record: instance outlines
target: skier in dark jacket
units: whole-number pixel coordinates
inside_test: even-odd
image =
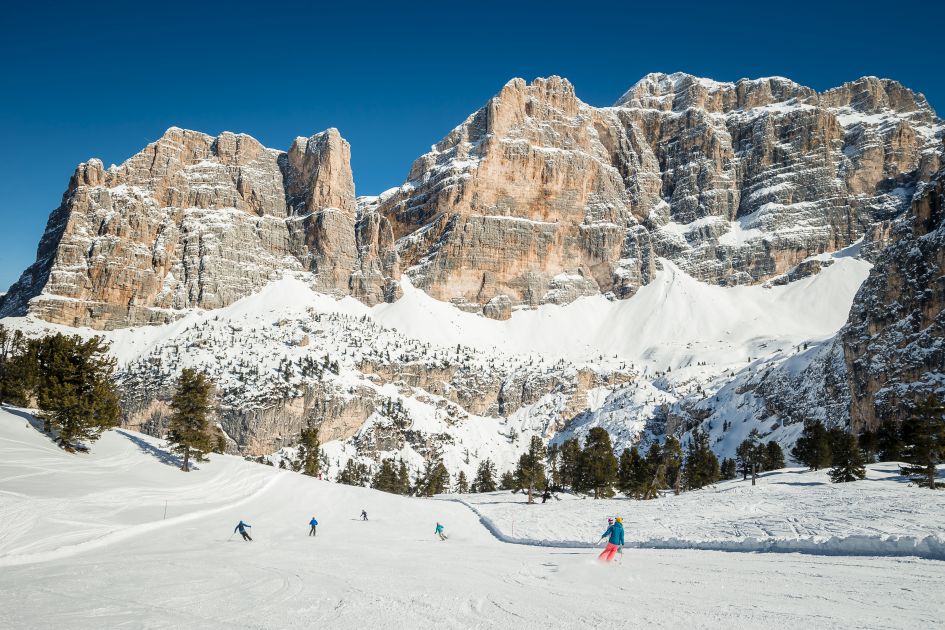
[[[234,534],[238,531],[241,535],[244,541],[252,541],[252,538],[246,530],[247,528],[251,528],[251,525],[247,524],[241,520],[240,521],[234,530]]]
[[[549,490],[547,489],[546,488],[542,496],[542,503],[546,503],[548,499],[550,499],[552,496]]]
[[[310,524],[310,531],[309,535],[312,536],[316,536],[317,534],[317,528],[318,522],[314,516],[313,516],[309,524]]]
[[[361,520],[366,521],[368,520],[368,516],[366,510],[362,510],[361,516]]]

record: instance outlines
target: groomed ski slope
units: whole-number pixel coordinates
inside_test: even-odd
[[[714,627],[734,628],[933,627],[942,619],[941,585],[945,579],[945,562],[908,558],[841,557],[669,550],[627,550],[620,565],[598,566],[592,550],[511,545],[499,542],[467,507],[455,502],[406,498],[319,481],[227,456],[216,456],[191,474],[180,473],[158,440],[119,430],[107,432],[88,455],[59,451],[21,412],[3,409],[0,420],[0,628],[381,628]],[[230,536],[240,517],[252,525],[252,544]],[[432,534],[437,519],[445,524],[451,539],[439,543]],[[307,522],[314,513],[320,522],[318,537],[307,537]],[[586,535],[595,538],[609,507],[601,503],[599,522]],[[569,513],[560,507],[547,518],[570,520]],[[367,509],[371,521],[358,521],[361,509]]]

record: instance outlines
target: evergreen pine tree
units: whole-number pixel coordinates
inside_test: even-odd
[[[41,410],[47,432],[54,430],[58,433],[58,442],[67,451],[73,452],[81,441],[95,441],[105,429],[118,425],[120,414],[117,391],[111,379],[116,361],[107,356],[107,344],[98,336],[84,341],[80,337],[57,334],[41,339],[36,345],[36,368],[39,376],[36,391],[36,401]]]
[[[6,382],[4,386],[3,401],[18,406],[33,406],[39,383],[40,375],[38,371],[38,350],[42,340],[34,339],[28,341],[11,356],[5,368],[5,378]]]
[[[365,464],[359,462],[352,458],[347,461],[345,466],[339,473],[336,479],[337,482],[345,485],[358,486],[363,486],[369,477],[370,472]]]
[[[17,377],[14,367],[18,358],[26,352],[27,342],[21,330],[11,330],[0,324],[0,403],[8,401],[11,392],[16,386]]]
[[[783,451],[780,445],[775,441],[771,440],[766,444],[765,449],[763,465],[763,470],[768,471],[781,469],[785,467],[785,460]]]
[[[709,435],[697,428],[693,432],[688,445],[683,473],[686,489],[698,489],[716,482],[720,476],[720,470],[719,461],[710,446]]]
[[[666,489],[665,468],[662,462],[662,451],[659,444],[654,442],[651,445],[640,469],[640,475],[635,484],[639,498],[646,500],[656,498],[661,490]]]
[[[550,479],[551,487],[555,489],[560,488],[561,484],[560,463],[560,446],[557,444],[548,444],[546,455],[546,460],[548,467],[548,475]]]
[[[864,460],[858,445],[856,436],[851,433],[845,433],[842,439],[838,438],[834,440],[831,450],[832,458],[832,467],[828,473],[832,483],[843,483],[865,478],[865,471]]]
[[[661,462],[664,467],[665,483],[667,488],[672,488],[677,495],[681,492],[683,481],[682,467],[683,469],[683,453],[681,445],[678,439],[673,436],[667,436],[662,445],[661,450]]]
[[[638,494],[639,486],[638,481],[641,476],[641,469],[644,464],[636,445],[628,449],[624,449],[619,460],[618,475],[618,487],[624,494],[638,498]]]
[[[832,466],[833,451],[836,449],[841,449],[846,447],[844,445],[847,438],[848,432],[845,427],[839,426],[835,426],[827,429],[827,438],[830,448],[830,459],[824,467]]]
[[[876,461],[876,457],[879,451],[878,431],[863,430],[858,437],[859,447],[864,457],[865,463],[872,463]]]
[[[737,476],[737,465],[735,460],[731,458],[724,458],[720,467],[721,479],[728,480],[735,479]]]
[[[532,436],[528,451],[521,455],[515,473],[518,487],[527,491],[528,503],[534,503],[533,489],[544,484],[545,478],[544,463],[546,453],[544,444],[539,436]]]
[[[579,472],[581,457],[581,447],[579,441],[575,438],[571,438],[562,443],[560,451],[560,481],[562,485],[576,491],[580,491],[580,485]]]
[[[828,433],[821,421],[807,421],[801,434],[791,452],[792,458],[815,471],[830,465],[831,457]]]
[[[516,483],[515,476],[512,471],[506,471],[501,475],[499,489],[504,490],[516,490]]]
[[[748,438],[743,441],[736,450],[736,456],[743,475],[743,479],[746,479],[749,473],[752,477],[752,485],[756,485],[757,474],[763,470],[766,452],[766,447],[760,442],[760,435],[757,429],[753,429],[749,434]]]
[[[405,462],[401,458],[398,463],[396,494],[409,495],[411,486],[410,472]]]
[[[469,485],[465,473],[462,471],[460,471],[457,476],[456,481],[454,488],[454,492],[461,494],[467,494],[469,491]]]
[[[585,444],[580,461],[579,476],[582,486],[589,490],[593,490],[595,499],[614,496],[613,485],[617,481],[618,463],[613,453],[612,444],[608,432],[601,427],[594,427],[589,432],[585,440]]]
[[[298,448],[298,454],[297,463],[295,469],[308,476],[317,477],[320,471],[320,444],[316,428],[304,428],[301,433]]]
[[[918,484],[924,485],[931,489],[943,485],[936,482],[937,464],[945,460],[945,407],[932,395],[917,404],[909,418],[902,425],[902,437],[904,445],[903,459],[910,465],[901,467],[901,474],[910,476]]]
[[[473,492],[493,492],[497,489],[496,482],[496,475],[495,466],[491,460],[488,458],[480,462],[477,472],[473,482]]]
[[[437,459],[431,459],[426,462],[424,470],[418,479],[417,484],[417,490],[416,494],[420,496],[435,496],[433,495],[449,492],[450,488],[450,474],[441,460]]]
[[[378,490],[391,493],[399,493],[399,485],[398,472],[392,459],[385,458],[381,463],[371,482],[371,487]]]
[[[211,397],[212,385],[205,373],[189,368],[184,368],[177,380],[176,387],[170,405],[173,412],[169,425],[167,440],[171,450],[182,456],[181,470],[189,473],[191,457],[197,462],[205,461],[205,455],[215,447],[216,436],[210,425]]]
[[[888,462],[893,461],[902,461],[905,447],[902,438],[902,430],[901,425],[898,421],[890,420],[881,424],[877,430],[877,440],[878,454],[880,461]]]

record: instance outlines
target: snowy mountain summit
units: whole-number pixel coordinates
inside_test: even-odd
[[[935,388],[943,379],[941,291],[926,291],[942,278],[943,124],[922,96],[891,80],[865,77],[821,93],[779,77],[724,83],[677,73],[646,75],[611,107],[588,106],[565,78],[514,80],[413,163],[404,183],[376,197],[356,197],[348,144],[334,128],[293,142],[287,152],[266,148],[249,136],[225,133],[217,137],[175,128],[117,167],[92,160],[79,165],[39,244],[37,259],[0,300],[4,324],[30,330],[103,331],[119,360],[125,425],[159,435],[166,427],[171,380],[184,366],[206,369],[218,387],[218,417],[235,451],[265,456],[295,444],[303,426],[318,427],[333,469],[354,457],[369,463],[395,453],[418,465],[436,454],[453,471],[471,472],[485,456],[505,467],[525,449],[532,434],[552,441],[604,425],[619,446],[703,428],[720,454],[729,454],[752,428],[788,447],[809,417],[862,430],[892,418],[899,402]]]

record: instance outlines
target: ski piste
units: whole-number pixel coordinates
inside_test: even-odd
[[[878,545],[871,556],[717,552],[676,549],[627,549],[607,566],[600,565],[592,538],[601,535],[608,516],[623,516],[629,547],[675,523],[679,535],[699,523],[707,540],[714,535],[703,500],[724,515],[764,507],[752,520],[738,521],[744,536],[751,521],[782,537],[789,533],[763,517],[783,502],[785,522],[824,538],[825,553],[831,553],[830,535],[856,540],[871,528],[897,534],[902,546],[907,535],[917,540],[936,535],[945,492],[920,495],[875,464],[865,481],[831,486],[824,474],[791,469],[763,477],[756,488],[738,482],[649,502],[579,499],[563,494],[561,500],[527,506],[524,496],[504,492],[425,499],[404,497],[329,482],[215,453],[199,469],[185,475],[153,454],[163,448],[163,441],[135,435],[153,448],[144,450],[123,430],[108,431],[87,455],[68,455],[13,410],[0,409],[0,533],[0,589],[17,604],[9,627],[36,627],[54,610],[75,629],[141,623],[170,627],[199,619],[210,625],[239,617],[240,624],[265,628],[301,627],[315,613],[335,627],[384,623],[390,616],[423,627],[433,615],[471,626],[478,624],[532,626],[522,616],[540,623],[578,627],[601,615],[640,624],[699,625],[706,608],[726,604],[718,614],[731,627],[781,626],[786,620],[803,627],[864,625],[893,628],[922,623],[933,610],[945,572],[945,563],[901,555],[883,558]],[[212,545],[241,518],[256,531],[253,544]],[[364,508],[383,522],[383,527],[355,527],[352,521]],[[451,533],[449,541],[431,546],[430,527],[438,521]],[[302,528],[315,510],[324,529],[312,540]],[[764,570],[784,576],[756,588],[745,587]],[[818,487],[798,487],[799,480],[843,495],[843,500],[818,498]],[[514,518],[519,545],[501,541]],[[213,598],[193,584],[214,584]],[[862,580],[844,580],[853,570]]]

